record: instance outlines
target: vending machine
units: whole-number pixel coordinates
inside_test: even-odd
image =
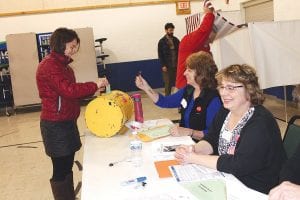
[[[5,42],[0,42],[0,65],[1,69],[4,68],[8,68],[8,56],[7,47]]]
[[[50,37],[52,33],[50,32],[46,33],[42,33],[36,34],[37,38],[38,51],[39,61],[41,61],[44,57],[50,53]]]
[[[11,114],[8,112],[9,108],[13,107],[13,97],[12,92],[11,79],[9,71],[9,67],[8,56],[7,47],[5,42],[0,42],[0,109],[1,109],[5,108],[5,114],[8,116]]]

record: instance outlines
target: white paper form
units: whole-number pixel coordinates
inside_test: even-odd
[[[222,179],[225,177],[224,173],[198,165],[194,164],[187,164],[185,165],[175,165],[170,167],[171,172],[173,176],[177,181],[178,182],[193,181],[198,180],[217,179]]]
[[[147,184],[144,191],[133,192],[131,196],[126,198],[122,198],[122,199],[127,200],[198,200],[191,193],[178,184],[178,183],[171,179],[167,180],[166,178],[162,181],[150,183],[148,186]]]
[[[230,175],[234,178],[229,178],[226,173],[225,183],[226,182],[227,195],[227,199],[230,200],[268,200],[268,195],[261,193],[249,188],[242,183],[236,178],[232,175]]]
[[[134,121],[130,121],[126,123],[125,122],[125,126],[129,128],[129,129],[133,129],[138,132],[139,132],[151,129],[157,127],[165,125],[173,125],[173,123],[170,119],[162,118],[164,119],[148,120],[144,121],[144,123],[142,123]]]
[[[154,161],[165,160],[170,160],[175,159],[174,156],[175,151],[169,151],[167,150],[168,148],[177,146],[182,145],[190,145],[194,144],[194,142],[191,138],[190,136],[175,137],[169,136],[171,137],[162,138],[158,140],[152,142],[151,145],[152,156]]]

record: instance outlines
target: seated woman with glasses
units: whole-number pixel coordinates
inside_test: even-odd
[[[149,85],[144,78],[140,75],[136,77],[136,86],[146,92],[146,93],[157,106],[164,108],[177,108],[181,107],[181,118],[180,127],[175,126],[169,130],[172,136],[181,136],[188,135],[198,142],[208,131],[208,129],[215,115],[219,110],[221,106],[221,101],[219,97],[218,92],[216,89],[217,83],[215,76],[218,70],[212,57],[209,53],[202,51],[189,56],[186,61],[186,69],[184,73],[187,80],[188,85],[170,96],[164,96],[154,91]]]
[[[182,163],[193,163],[198,164],[224,172],[232,174],[247,186],[260,192],[268,193],[271,188],[278,184],[279,173],[282,165],[286,158],[282,143],[280,131],[275,119],[269,111],[262,106],[264,98],[259,86],[257,77],[254,69],[246,65],[232,65],[219,72],[216,76],[219,85],[218,88],[223,104],[223,106],[217,114],[213,121],[208,133],[201,141],[194,145],[190,146],[183,145],[176,149],[175,157]]]

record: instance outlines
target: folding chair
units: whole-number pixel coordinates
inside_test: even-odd
[[[288,124],[283,140],[283,144],[288,158],[290,158],[296,150],[298,146],[300,143],[300,126],[294,123],[297,119],[300,119],[300,115],[295,115],[289,120]]]

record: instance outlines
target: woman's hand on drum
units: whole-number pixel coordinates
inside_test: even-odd
[[[96,82],[97,86],[99,90],[100,91],[104,91],[106,86],[110,84],[109,83],[108,81],[105,77],[103,78],[98,78]]]
[[[151,88],[147,82],[141,75],[137,75],[135,81],[136,86],[140,89],[145,91],[149,89],[151,89]]]

